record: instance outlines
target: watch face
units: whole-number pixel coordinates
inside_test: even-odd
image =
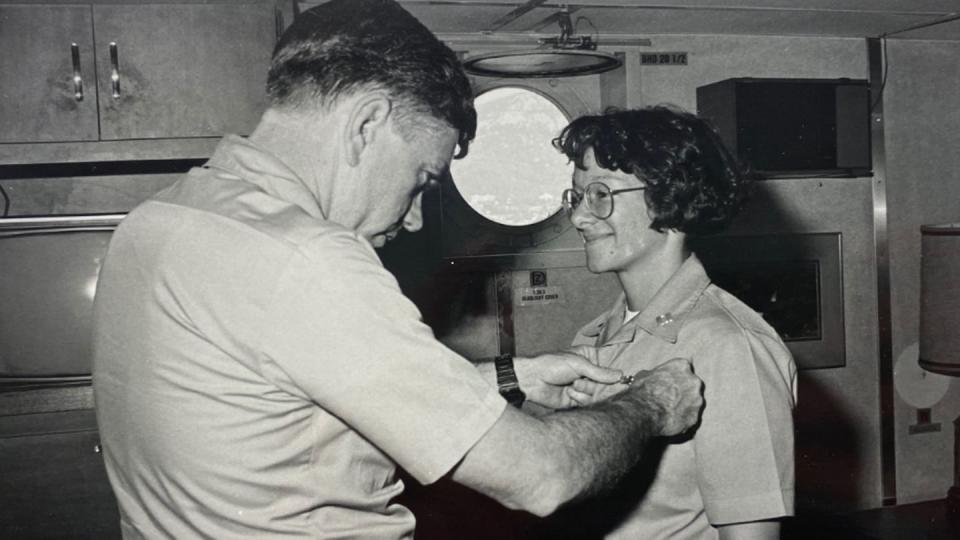
[[[513,387],[509,388],[500,390],[500,394],[511,404],[518,407],[522,404],[526,397],[524,392],[517,387]]]

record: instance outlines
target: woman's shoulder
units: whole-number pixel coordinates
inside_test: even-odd
[[[718,369],[728,374],[734,373],[751,374],[770,380],[776,380],[792,389],[796,371],[795,363],[791,353],[775,330],[765,321],[761,315],[730,293],[711,284],[704,293],[683,329],[681,336],[689,343],[695,367],[702,374],[715,373]]]
[[[727,335],[732,338],[739,335],[750,334],[780,340],[777,332],[760,314],[731,293],[711,283],[707,288],[692,311],[688,320],[684,327],[684,331],[697,333],[710,332],[716,340]]]

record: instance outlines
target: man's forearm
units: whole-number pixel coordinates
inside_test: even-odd
[[[664,411],[661,405],[644,392],[626,391],[608,400],[575,410],[569,410],[540,417],[545,429],[549,447],[539,460],[551,454],[564,460],[567,464],[561,464],[559,469],[570,472],[565,490],[572,493],[563,500],[583,496],[589,496],[608,488],[638,462],[647,443],[659,434]],[[473,362],[481,375],[492,384],[496,386],[496,374],[492,357]]]
[[[562,469],[570,472],[570,481],[565,488],[570,491],[559,496],[564,501],[594,495],[612,487],[621,478],[639,461],[649,442],[660,433],[664,412],[661,405],[644,393],[637,391],[626,391],[608,400],[582,408],[559,412],[541,418],[560,450],[558,457],[568,461],[568,465],[561,465]]]
[[[641,457],[650,440],[659,435],[676,435],[695,425],[703,405],[702,382],[693,373],[689,361],[674,359],[637,378],[633,386],[609,400],[578,409],[565,410],[539,417],[531,416],[509,406],[490,430],[474,445],[454,471],[455,480],[495,499],[508,507],[523,509],[539,515],[547,515],[566,502],[599,491],[616,483]]]
[[[455,480],[495,499],[510,508],[523,509],[538,515],[546,515],[570,500],[596,493],[613,484],[639,460],[647,443],[661,431],[662,406],[648,402],[646,395],[637,389],[632,389],[602,403],[579,409],[562,411],[536,418],[509,407],[501,418],[467,455],[454,473]]]

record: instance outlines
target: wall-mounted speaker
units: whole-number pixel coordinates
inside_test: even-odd
[[[698,114],[713,123],[729,148],[749,170],[763,177],[842,176],[869,176],[872,170],[870,136],[870,90],[867,81],[846,79],[782,79],[732,78],[697,88]]]

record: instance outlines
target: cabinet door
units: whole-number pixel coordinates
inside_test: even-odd
[[[274,8],[270,2],[252,3],[180,4],[106,4],[93,6],[96,41],[102,140],[215,136],[227,133],[247,134],[253,128],[266,104],[265,80],[276,35]],[[119,88],[114,88],[111,79],[115,69]]]
[[[98,431],[84,431],[5,437],[0,438],[0,538],[32,539],[37,538],[89,538],[106,539],[119,538],[119,513],[107,477],[101,454],[97,452],[99,442]]]
[[[0,143],[23,142],[96,140],[98,136],[96,82],[90,5],[0,5]],[[77,43],[77,58],[82,84],[82,96],[78,98],[74,83],[72,43]]]

